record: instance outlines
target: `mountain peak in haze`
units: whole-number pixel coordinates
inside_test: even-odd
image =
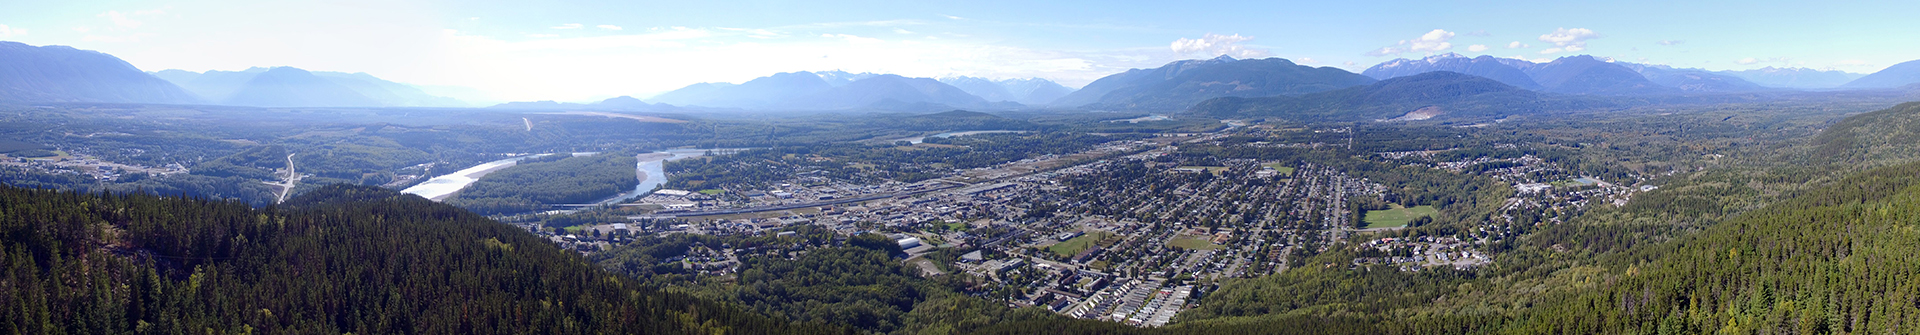
[[[940,82],[950,85],[991,102],[1004,102],[1009,101],[1027,105],[1042,105],[1047,104],[1073,91],[1048,79],[1036,78],[993,80],[984,78],[960,76],[940,78]]]
[[[1482,55],[1471,59],[1454,53],[1445,53],[1416,60],[1403,58],[1387,61],[1367,69],[1360,73],[1372,78],[1382,80],[1439,71],[1448,71],[1488,78],[1508,85],[1531,90],[1538,90],[1543,88],[1523,71],[1508,64],[1494,57]]]
[[[1841,86],[1842,88],[1865,89],[1896,88],[1920,82],[1920,59],[1897,64],[1877,72],[1859,78]]]
[[[1502,60],[1510,65],[1523,63],[1528,65],[1521,68],[1536,82],[1550,92],[1570,94],[1599,95],[1654,95],[1678,93],[1679,90],[1654,83],[1633,69],[1588,55],[1579,55],[1559,58],[1551,62],[1538,64],[1516,60]]]
[[[21,43],[0,41],[0,100],[47,102],[163,103],[174,104],[196,103],[201,101],[174,84],[147,73],[112,55],[64,46],[33,46]]]
[[[1102,78],[1055,101],[1055,105],[1063,106],[1119,110],[1170,111],[1182,110],[1206,99],[1222,97],[1250,97],[1312,93],[1368,84],[1377,80],[1335,68],[1302,66],[1281,58],[1238,60],[1223,56],[1211,59],[1175,61],[1154,69],[1134,69]]]
[[[207,100],[220,102],[235,101],[247,101],[251,103],[267,103],[272,100],[276,107],[378,106],[395,107],[468,107],[467,103],[454,99],[429,94],[420,87],[388,81],[363,72],[350,73],[317,71],[309,71],[288,67],[254,67],[241,71],[209,71],[202,73],[172,69],[155,72],[155,75],[174,83]],[[302,91],[286,92],[270,89],[248,89],[255,79],[265,74],[272,73],[277,76],[296,75],[295,70],[333,84],[346,89],[370,101],[359,100],[351,95],[339,94],[330,87],[317,91]],[[254,97],[238,96],[244,90],[249,94],[277,94],[281,97]],[[291,97],[310,94],[315,95],[310,97]],[[288,103],[297,103],[309,105],[285,105]],[[330,100],[343,98],[350,100]]]
[[[1865,75],[1834,70],[1818,70],[1806,68],[1778,68],[1770,66],[1758,69],[1734,71],[1718,71],[1714,73],[1738,77],[1762,86],[1771,87],[1808,89],[1809,88],[1834,88],[1864,76]]]
[[[338,83],[319,77],[308,71],[291,67],[274,67],[253,77],[248,82],[222,103],[231,105],[269,107],[374,107],[383,105],[377,101]]]

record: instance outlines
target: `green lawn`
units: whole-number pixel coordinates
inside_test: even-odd
[[[1275,170],[1282,175],[1291,175],[1296,170],[1293,167],[1285,166],[1281,163],[1268,163],[1262,165]]]
[[[714,189],[708,189],[704,190],[701,190],[697,192],[708,195],[717,195],[721,194],[725,192],[724,190]]]
[[[1168,241],[1168,246],[1193,250],[1216,250],[1224,247],[1213,243],[1207,237],[1201,236],[1199,237],[1182,235],[1174,238]]]
[[[1104,231],[1092,231],[1078,237],[1050,246],[1048,250],[1063,257],[1071,257],[1089,248],[1099,242],[1113,236],[1113,233]]]
[[[1364,220],[1367,223],[1366,228],[1386,228],[1403,227],[1413,220],[1423,216],[1431,216],[1437,214],[1437,210],[1430,206],[1418,206],[1410,208],[1405,208],[1399,205],[1395,204],[1392,209],[1371,211],[1366,212]]]

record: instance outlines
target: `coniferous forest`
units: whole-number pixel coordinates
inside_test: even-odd
[[[760,333],[833,334],[849,332],[840,328],[787,322],[677,293],[665,293],[603,270],[526,232],[452,207],[374,187],[333,186],[303,195],[284,206],[256,208],[238,202],[128,194],[93,194],[0,187],[0,245],[5,252],[0,279],[0,334],[224,334],[354,333],[677,334]]]

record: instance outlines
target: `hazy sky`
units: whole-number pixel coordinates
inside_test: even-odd
[[[499,100],[584,100],[622,95],[647,96],[697,82],[738,82],[777,72],[836,69],[930,77],[964,75],[994,78],[1043,77],[1075,87],[1127,68],[1156,67],[1172,60],[1218,56],[1287,58],[1300,63],[1358,71],[1385,60],[1448,52],[1545,59],[1582,53],[1628,61],[1720,70],[1783,66],[1868,72],[1920,57],[1920,32],[1908,20],[1920,9],[1917,1],[1405,1],[1401,2],[1167,1],[846,1],[827,4],[796,1],[287,1],[265,0],[110,1],[0,0],[0,39],[39,45],[65,45],[111,53],[145,70],[239,70],[254,66],[293,66],[311,70],[361,72],[412,84],[467,86],[494,93]]]

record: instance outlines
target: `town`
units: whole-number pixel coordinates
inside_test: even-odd
[[[582,225],[578,231],[548,230],[529,223],[526,227],[585,254],[608,249],[640,235],[700,234],[722,236],[793,235],[795,227],[820,227],[839,235],[884,234],[905,252],[901,262],[918,268],[924,277],[962,273],[991,281],[994,287],[973,293],[1017,306],[1040,306],[1064,315],[1151,327],[1164,325],[1228,278],[1249,278],[1281,273],[1308,256],[1339,249],[1358,253],[1351,266],[1383,266],[1403,272],[1436,267],[1469,269],[1493,262],[1484,248],[1542,225],[1556,223],[1595,205],[1619,205],[1637,192],[1653,190],[1640,177],[1615,183],[1579,176],[1536,156],[1454,158],[1444,150],[1373,153],[1371,162],[1433,171],[1462,178],[1483,177],[1511,190],[1494,218],[1477,223],[1475,231],[1443,236],[1397,236],[1389,233],[1434,220],[1431,204],[1391,203],[1410,197],[1376,181],[1350,174],[1341,165],[1304,160],[1271,160],[1217,157],[1192,148],[1285,150],[1350,145],[1346,143],[1279,143],[1233,140],[1234,133],[1178,134],[1104,143],[1077,154],[1040,156],[983,168],[955,170],[945,177],[910,183],[893,181],[865,184],[813,174],[766,182],[767,188],[698,192],[663,188],[620,208],[624,221]],[[706,245],[672,260],[710,276],[731,276],[749,250]],[[1494,144],[1485,149],[1517,149],[1515,144]],[[1317,129],[1337,136],[1351,128]],[[1386,204],[1377,209],[1361,209],[1360,203]]]

